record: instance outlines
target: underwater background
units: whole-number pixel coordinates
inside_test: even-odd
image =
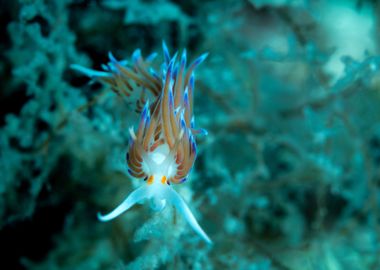
[[[244,0],[203,1],[155,0],[93,1],[67,0],[2,0],[0,8],[0,117],[0,223],[1,269],[76,269],[144,269],[339,270],[380,269],[380,2],[375,0],[340,1],[316,0]],[[194,111],[196,125],[207,130],[209,135],[197,137],[198,155],[188,181],[174,187],[182,196],[214,244],[206,244],[171,206],[154,213],[147,203],[135,206],[117,219],[103,224],[97,218],[97,212],[106,213],[119,204],[127,194],[143,183],[128,176],[125,157],[128,147],[129,127],[138,125],[139,115],[135,113],[135,101],[121,98],[107,87],[70,68],[74,64],[98,70],[109,61],[108,51],[120,59],[129,59],[135,49],[140,48],[144,56],[156,51],[161,62],[163,40],[172,53],[186,48],[189,61],[206,52],[210,55],[195,72]]]

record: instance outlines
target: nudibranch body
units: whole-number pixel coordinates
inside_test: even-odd
[[[119,61],[109,54],[110,62],[103,66],[104,71],[98,71],[75,65],[71,67],[90,77],[110,85],[113,91],[120,95],[129,96],[138,89],[140,96],[137,102],[136,111],[141,113],[137,131],[132,128],[129,129],[130,137],[129,147],[126,157],[129,174],[134,177],[145,180],[144,184],[133,192],[117,207],[107,215],[97,215],[101,221],[108,221],[118,216],[130,208],[135,204],[149,198],[153,209],[160,210],[164,208],[167,203],[174,205],[192,227],[206,242],[211,243],[210,239],[199,225],[186,203],[174,189],[171,184],[177,184],[185,182],[193,166],[197,152],[195,135],[207,133],[202,129],[195,129],[194,124],[193,109],[194,69],[205,60],[208,54],[203,54],[187,67],[186,50],[182,52],[181,58],[177,61],[177,52],[172,58],[164,42],[163,45],[164,61],[159,72],[154,70],[151,63],[155,55],[148,56],[145,60],[141,55],[140,50],[135,51],[130,62],[125,60]],[[149,97],[153,102],[149,103]]]

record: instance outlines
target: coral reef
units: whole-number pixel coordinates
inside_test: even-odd
[[[43,0],[0,1],[1,49],[0,74],[2,85],[0,96],[0,241],[5,249],[3,263],[10,269],[254,269],[327,269],[379,269],[379,255],[380,222],[380,50],[379,45],[380,5],[377,1],[251,0],[198,1],[142,0],[125,1]],[[162,40],[166,41],[171,52],[187,48],[189,60],[206,51],[210,53],[206,62],[197,68],[194,112],[198,126],[205,128],[210,134],[197,138],[197,159],[186,183],[176,187],[214,243],[209,245],[193,232],[175,208],[167,207],[157,214],[144,205],[135,205],[124,215],[108,223],[98,222],[96,213],[110,210],[141,184],[141,180],[130,178],[125,158],[130,138],[129,128],[139,122],[134,99],[121,97],[108,87],[69,68],[73,63],[99,71],[108,62],[107,53],[112,52],[116,59],[127,59],[137,47],[145,55],[160,50]]]

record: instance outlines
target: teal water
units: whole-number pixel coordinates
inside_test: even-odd
[[[166,0],[84,1],[77,0],[35,1],[0,1],[0,80],[0,242],[2,247],[3,269],[142,269],[343,270],[380,269],[379,249],[380,225],[380,88],[379,24],[380,4],[376,1],[257,0],[191,1]],[[155,188],[155,195],[134,196],[130,209],[110,222],[100,222],[98,214],[108,214],[138,187]],[[151,164],[148,157],[152,152],[155,161],[168,156],[167,163]],[[170,151],[153,152],[158,145],[169,145]],[[152,137],[148,136],[148,128],[155,118],[156,124]],[[176,88],[180,74],[184,74],[181,85]],[[160,187],[170,187],[178,197]],[[186,48],[186,64],[181,70]],[[147,146],[139,139],[148,137]],[[164,41],[168,49],[161,49]],[[100,216],[105,221],[111,216]]]

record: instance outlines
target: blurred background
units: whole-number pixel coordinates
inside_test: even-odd
[[[248,0],[201,1],[157,0],[84,1],[76,0],[1,0],[0,5],[0,244],[4,269],[87,269],[226,269],[259,270],[279,269],[322,270],[380,269],[380,46],[380,2],[375,0],[330,1],[326,0]],[[96,69],[108,61],[108,51],[120,59],[128,59],[137,47],[145,55],[158,51],[157,68],[162,61],[161,43],[164,39],[172,53],[187,48],[190,60],[207,51],[210,57],[196,70],[194,110],[196,125],[208,130],[210,135],[198,138],[199,153],[188,182],[175,187],[188,203],[203,228],[214,242],[213,246],[207,245],[170,206],[156,214],[146,204],[136,206],[114,221],[104,224],[97,220],[96,213],[110,211],[142,182],[127,176],[125,158],[128,142],[128,128],[137,124],[138,115],[134,111],[134,101],[123,100],[101,84],[96,83],[68,68],[73,63]]]

